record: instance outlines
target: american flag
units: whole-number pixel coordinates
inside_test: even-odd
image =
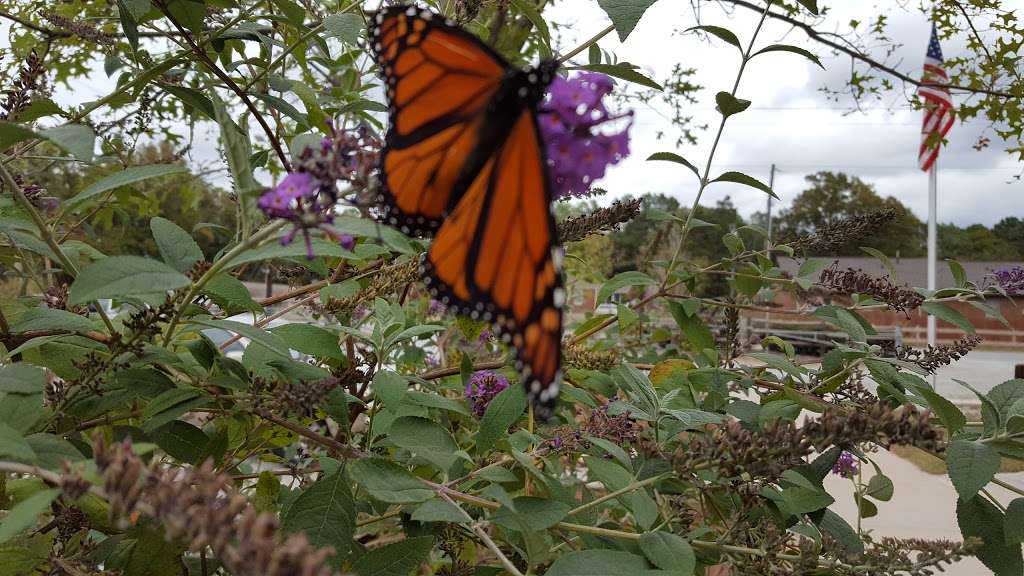
[[[921,141],[919,152],[919,166],[924,171],[929,171],[938,157],[942,140],[950,130],[954,122],[953,104],[950,91],[945,86],[923,85],[918,90],[919,96],[924,100],[925,112],[922,126]],[[924,64],[923,82],[943,85],[948,84],[949,79],[944,68],[944,62],[936,28],[933,23],[930,40]]]

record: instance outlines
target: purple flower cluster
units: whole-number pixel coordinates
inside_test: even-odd
[[[632,121],[618,132],[606,133],[598,130],[602,125],[626,117],[632,117],[632,111],[617,116],[610,114],[602,100],[615,86],[609,77],[595,73],[582,73],[569,80],[556,76],[549,88],[548,99],[541,105],[539,123],[546,143],[548,163],[555,198],[578,197],[590,195],[593,182],[604,176],[607,166],[617,163],[629,153],[629,131]]]
[[[832,468],[832,473],[840,476],[844,478],[851,478],[859,470],[859,463],[854,455],[850,452],[844,450],[842,452]]]
[[[308,147],[302,152],[297,160],[295,170],[287,175],[277,186],[263,194],[258,201],[258,206],[268,217],[285,219],[293,224],[292,230],[281,239],[282,244],[289,244],[300,231],[305,239],[308,258],[313,258],[310,230],[318,229],[350,251],[356,243],[351,235],[339,233],[331,226],[334,218],[334,208],[339,196],[337,185],[338,180],[349,182],[356,186],[365,186],[376,163],[380,142],[363,128],[352,132],[337,131],[332,124],[330,136],[324,138],[318,150]]]
[[[1024,267],[1018,266],[998,270],[993,274],[999,286],[1005,290],[1008,294],[1013,295],[1024,294]]]
[[[465,395],[476,418],[482,418],[490,402],[500,393],[509,387],[509,382],[506,377],[489,370],[476,371],[470,378],[465,390]]]
[[[447,309],[446,305],[439,300],[431,299],[428,307],[427,314],[431,316],[442,316],[446,313]]]

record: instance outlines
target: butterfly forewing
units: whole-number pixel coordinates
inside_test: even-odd
[[[372,46],[384,77],[389,101],[390,126],[382,156],[382,179],[379,199],[390,222],[408,233],[419,235],[432,234],[440,225],[446,214],[461,196],[460,177],[469,157],[478,146],[483,112],[498,88],[507,68],[502,59],[470,35],[427,10],[400,6],[383,10],[375,19],[370,31]]]

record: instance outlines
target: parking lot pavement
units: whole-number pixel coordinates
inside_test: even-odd
[[[1024,352],[1011,352],[975,350],[960,360],[939,370],[936,376],[936,390],[951,400],[969,399],[973,400],[976,398],[972,392],[954,381],[956,379],[967,382],[984,393],[997,385],[1013,378],[1015,364],[1024,364]]]

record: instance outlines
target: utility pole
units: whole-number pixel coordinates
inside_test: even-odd
[[[773,199],[771,195],[768,195],[767,200],[767,232],[766,249],[771,246],[772,232],[773,227],[772,224],[772,203]],[[773,162],[771,166],[769,181],[769,188],[774,189],[774,179],[776,171],[776,166]]]

